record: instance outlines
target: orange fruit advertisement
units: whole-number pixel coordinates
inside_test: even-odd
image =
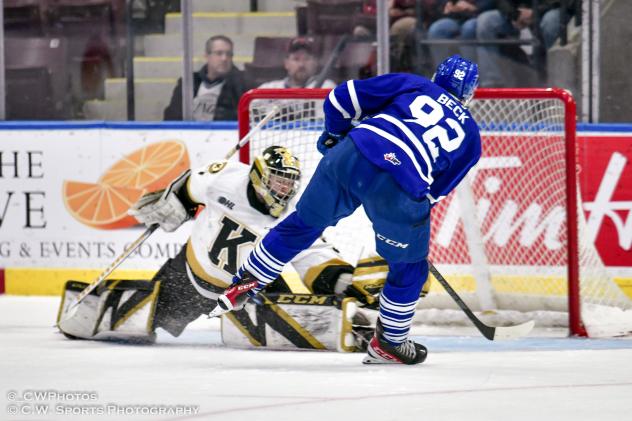
[[[154,143],[138,149],[120,159],[101,175],[96,183],[91,183],[65,180],[63,186],[62,195],[66,209],[78,221],[90,227],[101,229],[117,229],[129,227],[138,224],[134,217],[127,215],[128,210],[143,194],[166,188],[177,176],[190,167],[190,160],[185,146],[182,142],[175,140],[168,140]]]
[[[188,154],[185,145],[178,141],[163,141],[148,145],[135,151],[121,159],[108,169],[97,182],[114,186],[144,189],[150,192],[164,188],[179,175],[190,167]]]

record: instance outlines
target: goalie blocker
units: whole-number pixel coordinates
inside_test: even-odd
[[[70,280],[65,285],[57,319],[57,326],[64,335],[70,338],[101,340],[126,340],[136,342],[154,342],[156,328],[162,328],[174,336],[179,336],[189,323],[202,315],[206,315],[216,306],[216,301],[200,295],[186,274],[184,257],[186,246],[182,252],[165,264],[152,280],[108,280],[84,299],[70,317],[62,317],[88,283]],[[315,349],[348,352],[364,350],[373,331],[368,322],[357,309],[356,300],[349,297],[341,299],[333,295],[303,294],[292,294],[284,282],[279,282],[275,291],[264,295],[265,299],[260,306],[250,302],[241,310],[233,313],[222,319],[221,325],[222,341],[228,346],[244,348],[263,347],[270,349]]]

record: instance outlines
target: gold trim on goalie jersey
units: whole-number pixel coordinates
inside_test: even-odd
[[[303,282],[310,292],[314,292],[313,285],[315,281],[323,272],[327,268],[331,266],[349,266],[349,263],[337,258],[334,258],[323,263],[312,267],[307,270],[304,277]]]
[[[189,240],[186,246],[186,259],[188,266],[189,266],[197,284],[204,288],[216,293],[222,293],[224,289],[228,288],[230,284],[211,276],[205,271],[195,255],[191,241]]]
[[[217,173],[223,169],[224,169],[227,164],[228,161],[219,161],[221,162],[216,162],[209,165],[208,170],[209,173],[213,174]]]

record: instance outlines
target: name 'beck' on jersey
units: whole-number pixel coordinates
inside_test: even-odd
[[[348,132],[361,153],[375,165],[391,173],[400,186],[415,199],[419,200],[425,197],[432,203],[436,203],[448,194],[457,185],[480,158],[481,148],[479,129],[467,108],[445,90],[424,77],[410,74],[389,74],[370,79],[370,83],[360,80],[351,80],[331,91],[324,105],[327,129],[331,133],[343,135]],[[360,123],[353,128],[352,121]]]

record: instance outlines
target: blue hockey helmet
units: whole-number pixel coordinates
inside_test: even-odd
[[[453,55],[444,60],[438,67],[432,79],[435,83],[446,90],[457,98],[466,106],[473,96],[475,90],[478,85],[478,81],[479,77],[477,64],[463,58],[458,55]]]

